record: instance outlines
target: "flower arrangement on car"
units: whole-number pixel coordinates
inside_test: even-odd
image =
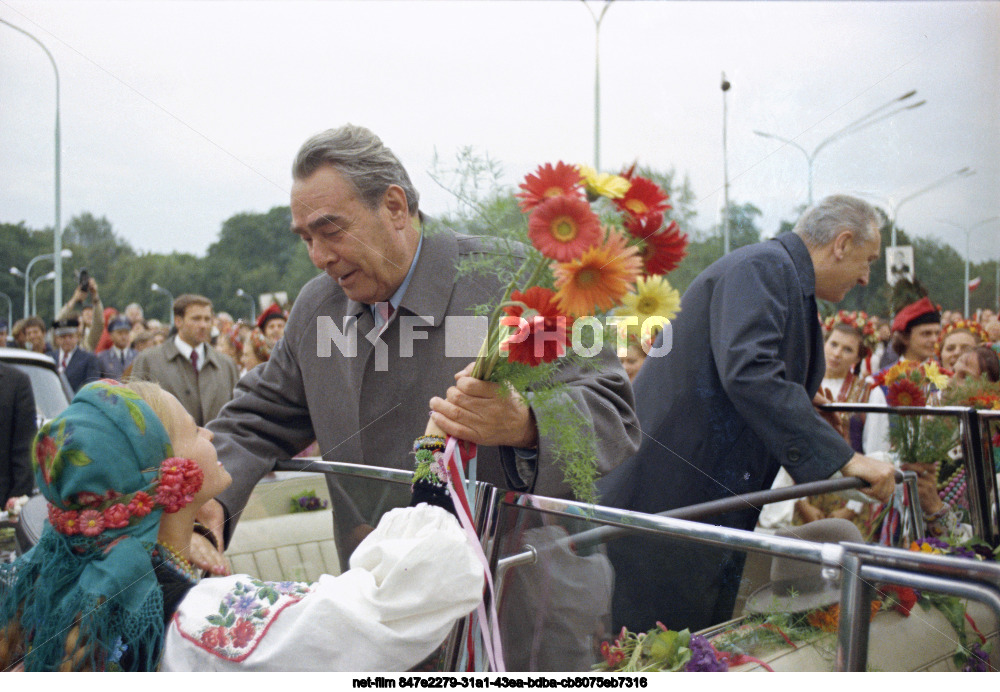
[[[685,672],[716,672],[750,664],[774,672],[768,661],[774,653],[812,646],[825,653],[831,663],[840,614],[839,602],[799,612],[778,612],[748,616],[741,620],[701,634],[669,630],[661,623],[646,633],[633,633],[624,628],[613,642],[603,642],[601,646],[602,661],[592,666],[596,671],[628,672],[680,671]],[[874,620],[880,613],[894,612],[907,619],[916,608],[925,613],[933,608],[941,613],[954,632],[952,662],[955,670],[970,672],[992,670],[989,658],[991,647],[961,598],[892,584],[878,584],[875,597],[871,602],[870,619]],[[996,560],[995,550],[976,540],[958,543],[929,538],[909,545],[910,551],[980,560]]]

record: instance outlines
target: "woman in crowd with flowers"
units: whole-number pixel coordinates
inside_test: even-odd
[[[945,370],[954,371],[956,363],[961,355],[975,348],[982,343],[989,340],[987,335],[982,326],[977,321],[960,319],[944,326],[941,331],[935,348],[936,356],[940,364]]]
[[[33,452],[36,481],[49,503],[49,520],[37,545],[11,565],[0,566],[0,670],[154,670],[159,666],[171,670],[249,670],[253,669],[402,670],[415,665],[438,646],[455,620],[469,612],[482,597],[483,573],[454,517],[441,508],[424,505],[390,511],[352,556],[352,569],[339,577],[323,576],[315,584],[262,582],[243,574],[200,581],[189,559],[197,509],[232,481],[217,459],[210,432],[198,427],[175,398],[152,383],[119,384],[105,379],[82,388],[66,410],[39,430]]]

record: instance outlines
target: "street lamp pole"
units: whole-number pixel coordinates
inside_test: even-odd
[[[969,307],[970,297],[969,285],[970,277],[970,239],[972,231],[995,221],[1000,220],[1000,216],[994,216],[967,227],[948,220],[938,219],[939,222],[958,228],[964,231],[965,235],[964,290],[964,307],[963,316],[967,319],[970,315]]]
[[[251,323],[256,323],[255,306],[255,301],[253,297],[249,294],[245,292],[242,288],[238,288],[235,294],[236,296],[248,299],[250,305]]]
[[[913,90],[880,106],[849,124],[836,131],[818,144],[811,153],[794,141],[777,135],[756,130],[753,133],[764,138],[774,139],[797,149],[805,156],[807,162],[808,184],[808,203],[811,207],[813,201],[813,166],[816,156],[828,145],[846,135],[855,133],[859,131],[906,110],[913,110],[927,103],[923,100],[916,103],[899,107],[888,113],[881,113],[886,109],[915,95],[917,90]]]
[[[37,287],[40,282],[55,279],[56,275],[54,271],[50,271],[50,272],[36,279],[32,283],[32,314],[37,314]]]
[[[24,313],[23,317],[28,317],[30,304],[29,300],[30,296],[29,290],[31,286],[30,281],[30,272],[32,267],[37,261],[41,260],[58,258],[63,259],[67,259],[72,257],[72,251],[68,248],[57,253],[50,253],[37,256],[32,259],[23,273],[15,267],[10,267],[10,273],[19,277],[23,276],[25,282],[24,305]],[[58,314],[58,311],[61,307],[61,303],[57,308],[54,314]],[[29,314],[35,314],[34,312]]]
[[[155,283],[151,284],[151,290],[166,295],[169,300],[169,323],[171,328],[174,326],[174,315],[173,308],[174,298],[171,292]]]
[[[590,13],[595,24],[595,67],[594,90],[594,169],[600,172],[600,78],[599,47],[600,29],[602,21],[613,0],[606,0],[599,16],[595,14],[592,8],[587,4],[585,0],[581,0]]]
[[[723,71],[721,81],[721,89],[723,93],[723,128],[722,132],[723,154],[724,182],[724,207],[723,230],[724,247],[723,254],[728,254],[730,247],[730,230],[729,226],[730,216],[727,141],[727,92],[731,88],[731,84],[726,78]]]
[[[61,204],[61,139],[60,116],[60,81],[58,69],[54,58],[48,49],[38,38],[21,28],[0,18],[0,22],[27,36],[43,49],[52,66],[55,74],[55,208],[54,249],[53,253],[56,277],[54,291],[54,314],[58,313],[62,305],[62,269]],[[25,298],[25,305],[27,310],[27,292]]]

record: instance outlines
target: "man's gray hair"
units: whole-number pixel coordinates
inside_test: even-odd
[[[325,131],[313,136],[303,144],[293,162],[292,175],[295,180],[303,180],[311,176],[316,170],[325,165],[333,166],[353,184],[360,198],[369,209],[377,209],[389,185],[398,185],[405,192],[409,214],[417,214],[419,197],[405,169],[390,149],[386,147],[378,136],[364,127],[347,124],[338,128]]]
[[[854,231],[857,241],[861,243],[868,243],[884,223],[884,217],[878,209],[863,200],[845,195],[834,195],[825,198],[805,211],[796,224],[793,231],[800,236],[807,245],[814,247],[820,247],[831,243],[840,231],[847,229]]]

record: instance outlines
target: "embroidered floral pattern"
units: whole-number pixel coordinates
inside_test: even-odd
[[[186,637],[195,641],[218,657],[235,661],[241,660],[252,652],[270,623],[284,608],[299,601],[314,588],[309,584],[296,582],[264,582],[254,579],[240,580],[220,603],[218,613],[207,616],[202,622],[202,626],[184,633]]]

